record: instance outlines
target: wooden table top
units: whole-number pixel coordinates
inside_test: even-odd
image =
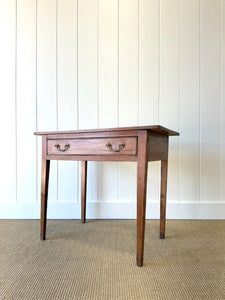
[[[36,132],[33,134],[38,135],[42,135],[61,134],[65,134],[82,133],[86,133],[105,132],[126,131],[137,130],[147,130],[147,131],[162,135],[169,136],[178,136],[179,134],[180,133],[171,130],[159,125],[149,125],[147,126],[141,126],[125,127],[105,128],[91,129],[79,130],[59,131]]]

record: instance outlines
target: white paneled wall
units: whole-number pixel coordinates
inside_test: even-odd
[[[179,144],[179,166],[180,170],[179,175],[179,180],[180,202],[193,202],[195,203],[200,201],[200,16],[200,5],[199,1],[191,0],[186,0],[181,2],[180,7],[180,86],[180,119],[179,130],[181,134]]]
[[[200,77],[201,79],[200,86],[200,166],[201,173],[200,184],[200,198],[205,201],[210,202],[213,197],[217,202],[220,198],[220,167],[221,157],[220,155],[221,149],[220,145],[221,141],[221,113],[220,115],[221,106],[221,30],[220,32],[222,18],[221,17],[221,0],[210,1],[208,0],[201,3],[201,16],[202,20],[200,44],[201,51],[200,66]]]
[[[0,157],[1,172],[0,189],[0,218],[39,218],[41,162],[41,139],[34,137],[33,131],[64,130],[159,124],[180,132],[180,137],[170,137],[167,217],[172,218],[225,218],[225,27],[225,0],[0,0],[0,122],[1,134]],[[134,218],[136,197],[136,163],[90,162],[88,166],[88,207],[87,214],[89,218]],[[53,218],[78,218],[80,214],[80,168],[78,162],[54,161],[51,163],[48,217]],[[148,178],[147,217],[154,218],[159,217],[160,162],[149,163]]]
[[[4,1],[0,0],[0,39],[1,41],[0,52],[0,122],[1,138],[2,144],[0,148],[0,155],[1,157],[0,162],[2,173],[0,182],[0,200],[6,202],[15,202],[17,199],[17,161],[16,157],[17,153],[17,136],[16,132],[17,114],[16,110],[17,108],[17,88],[16,84],[17,78],[16,79],[17,71],[17,60],[16,56],[17,42],[16,37],[17,19],[15,2],[14,0]],[[33,194],[35,197],[35,190]]]
[[[78,110],[77,91],[78,93],[77,82],[78,79],[77,74],[77,17],[77,3],[73,0],[69,0],[65,1],[60,1],[57,3],[58,7],[57,14],[57,45],[58,43],[57,52],[57,100],[58,126],[58,130],[74,130],[78,128]],[[62,202],[73,202],[78,200],[78,182],[79,176],[78,162],[58,161],[58,200]]]
[[[224,182],[225,174],[225,100],[224,102],[225,94],[225,17],[224,19],[225,13],[225,4],[223,0],[221,7],[221,59],[221,111],[220,115],[221,121],[221,158],[220,179],[220,200],[221,202],[225,202],[225,186]]]
[[[119,67],[119,62],[118,60],[119,56],[118,47],[119,43],[118,38],[119,37],[118,32],[119,27],[118,18],[119,12],[118,1],[111,1],[99,0],[98,5],[98,58],[98,115],[98,126],[103,128],[106,127],[118,127],[119,109],[118,95],[119,89],[118,75]],[[98,201],[117,202],[118,200],[118,191],[119,187],[118,182],[119,168],[119,164],[114,162],[98,162]]]

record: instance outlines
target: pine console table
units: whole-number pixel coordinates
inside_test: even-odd
[[[166,201],[167,179],[168,153],[168,148],[169,136],[175,136],[180,134],[170,130],[161,126],[157,125],[155,126],[127,127],[70,131],[44,132],[35,132],[35,135],[42,135],[42,160],[41,195],[41,229],[40,236],[41,240],[45,240],[46,236],[46,226],[47,206],[50,160],[70,160],[81,161],[81,222],[86,223],[86,196],[87,174],[87,161],[137,161],[137,266],[141,267],[143,263],[145,223],[146,199],[146,194],[147,172],[148,162],[161,160],[161,184],[160,207],[160,238],[165,239]]]

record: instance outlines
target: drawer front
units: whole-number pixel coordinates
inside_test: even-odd
[[[106,138],[74,139],[52,139],[48,140],[47,145],[47,153],[48,155],[52,154],[57,155],[137,155],[137,137],[121,137],[119,138]]]

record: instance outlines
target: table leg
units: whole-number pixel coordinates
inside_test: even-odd
[[[162,160],[161,163],[161,184],[160,203],[160,239],[164,239],[165,237],[165,230],[166,212],[166,202],[167,184],[167,174],[168,164],[168,160]]]
[[[46,224],[47,208],[48,192],[49,178],[50,164],[50,160],[47,160],[43,159],[42,162],[42,168],[41,187],[41,227],[40,238],[41,240],[45,240],[46,236]]]
[[[81,222],[84,223],[86,222],[86,196],[87,178],[87,161],[81,161]]]
[[[146,194],[147,176],[147,172],[148,164],[146,154],[147,156],[147,132],[143,132],[139,135],[139,139],[138,141],[139,147],[138,151],[139,155],[137,163],[137,266],[141,267],[143,264],[144,245],[145,225],[146,200]]]
[[[145,221],[146,201],[146,192],[147,172],[147,162],[143,163],[145,164],[138,163],[138,173],[139,175],[137,179],[138,180],[137,185],[137,266],[141,267],[143,264],[144,243],[145,225]]]

